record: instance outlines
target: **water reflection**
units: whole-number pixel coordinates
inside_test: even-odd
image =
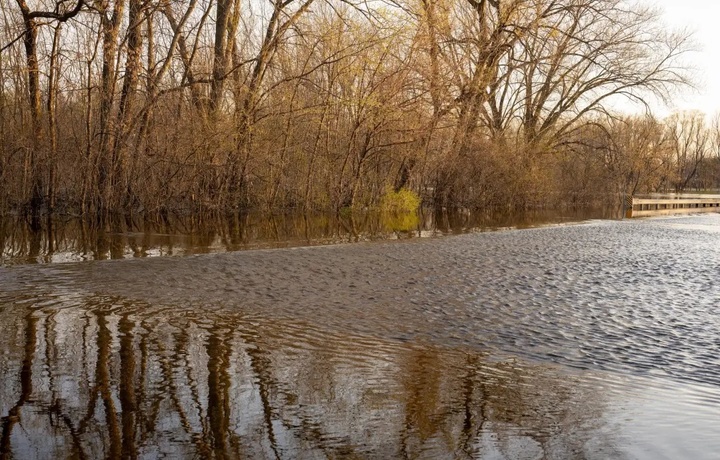
[[[44,221],[39,230],[33,230],[28,222],[20,218],[0,217],[0,264],[41,263],[114,259],[221,252],[249,249],[317,245],[388,239],[430,237],[504,228],[523,228],[555,223],[613,216],[613,210],[584,209],[575,210],[508,213],[432,212],[425,210],[417,214],[395,215],[368,212],[344,215],[326,214],[284,214],[280,215],[240,214],[221,217],[192,216],[152,219],[148,217],[126,216],[100,225],[95,222],[76,218],[55,218]]]
[[[136,458],[168,456],[178,458],[526,458],[622,458],[623,434],[612,411],[622,406],[625,423],[632,400],[626,390],[616,391],[605,377],[602,384],[555,368],[467,350],[357,336],[340,336],[306,324],[294,324],[229,313],[197,313],[193,309],[163,308],[111,298],[93,297],[82,301],[57,298],[5,303],[0,314],[0,327],[9,332],[0,341],[2,433],[0,456],[24,458]],[[657,451],[648,451],[648,459],[663,451],[662,443]],[[676,430],[671,416],[666,429]]]
[[[9,333],[0,341],[3,381],[0,396],[2,415],[1,456],[48,458],[156,457],[273,458],[363,458],[474,457],[491,451],[512,458],[580,452],[603,414],[605,403],[602,396],[584,391],[570,379],[559,379],[548,367],[523,365],[511,359],[488,361],[482,353],[366,338],[336,336],[304,325],[276,323],[230,314],[196,315],[193,311],[155,308],[111,298],[91,298],[80,305],[60,299],[5,304],[0,316],[0,326]],[[612,445],[612,436],[595,441]]]
[[[713,459],[720,450],[720,397],[716,306],[720,300],[716,284],[718,215],[644,221],[600,222],[522,231],[485,233],[452,238],[286,250],[236,252],[203,256],[0,268],[0,458],[239,458],[628,458],[643,459],[676,458]]]

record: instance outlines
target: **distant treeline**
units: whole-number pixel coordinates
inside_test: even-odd
[[[644,107],[645,102],[662,100],[689,81],[682,64],[689,37],[671,31],[658,20],[658,13],[635,2],[616,0],[256,0],[72,0],[0,0],[0,209],[37,214],[47,212],[223,211],[248,208],[325,210],[375,206],[389,190],[410,189],[430,205],[470,207],[532,207],[565,203],[583,204],[638,191],[718,187],[720,180],[718,128],[698,114],[678,114],[665,121],[645,116],[618,116],[613,107]]]

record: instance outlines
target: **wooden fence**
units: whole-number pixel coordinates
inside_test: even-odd
[[[720,195],[686,194],[664,194],[662,195],[632,196],[627,198],[625,215],[629,218],[638,217],[660,216],[664,215],[702,213],[707,212],[720,212]]]

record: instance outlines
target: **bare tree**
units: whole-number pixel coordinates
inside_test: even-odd
[[[99,147],[95,161],[98,173],[97,178],[97,198],[96,209],[103,214],[108,213],[113,204],[112,199],[113,186],[116,180],[115,176],[117,159],[112,151],[114,128],[111,121],[111,113],[114,104],[117,69],[116,57],[118,52],[118,39],[125,7],[125,0],[116,0],[112,2],[108,0],[95,0],[93,7],[100,16],[100,21],[102,33],[102,70],[99,115]]]
[[[712,140],[710,131],[706,126],[704,114],[697,112],[682,112],[669,117],[666,123],[670,139],[675,168],[673,180],[673,185],[676,192],[683,192],[691,185],[692,181],[698,174],[698,169],[702,163],[709,155]]]
[[[45,169],[41,163],[41,153],[43,133],[41,117],[41,104],[40,71],[38,57],[38,35],[40,24],[37,20],[48,19],[62,23],[71,19],[79,13],[84,5],[84,0],[78,0],[71,9],[65,9],[65,1],[57,1],[52,11],[32,11],[25,0],[16,0],[22,16],[24,27],[22,34],[25,51],[26,61],[27,82],[30,112],[30,133],[25,162],[25,172],[22,183],[29,185],[31,191],[29,205],[36,227],[39,223],[38,218],[40,209],[45,199],[42,172]]]
[[[615,167],[627,181],[623,188],[653,188],[668,180],[666,166],[658,166],[654,124],[618,114],[626,107],[648,108],[650,98],[663,99],[688,81],[681,60],[690,43],[687,36],[667,31],[655,11],[623,0],[390,0],[381,5],[350,0],[297,0],[242,2],[238,0],[48,0],[34,3],[23,0],[0,0],[0,117],[0,205],[39,215],[42,209],[73,210],[104,215],[141,211],[165,213],[179,209],[223,211],[254,207],[302,207],[306,209],[375,206],[390,189],[410,188],[442,206],[533,205],[528,196],[571,189],[562,165],[577,161],[571,170],[587,173],[575,185],[596,177],[610,188],[620,187],[607,171]],[[693,172],[711,164],[703,160],[684,168],[678,187],[691,187]],[[580,146],[589,135],[600,147]],[[641,129],[635,137],[624,125]]]

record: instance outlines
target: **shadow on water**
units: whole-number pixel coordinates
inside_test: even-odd
[[[128,458],[168,456],[175,458],[298,458],[457,458],[496,455],[510,459],[528,455],[567,458],[579,456],[589,441],[602,448],[612,448],[614,434],[594,432],[605,410],[603,395],[593,394],[566,377],[560,379],[551,368],[522,365],[514,360],[489,360],[486,355],[468,350],[398,343],[365,337],[328,335],[306,325],[271,322],[226,313],[201,315],[192,310],[166,309],[95,296],[80,304],[56,298],[33,303],[20,302],[0,312],[0,326],[11,333],[0,340],[5,378],[0,391],[0,404],[3,415],[0,458]]]
[[[454,234],[512,228],[524,228],[590,219],[616,217],[612,210],[594,209],[571,209],[563,211],[551,210],[516,212],[453,212],[424,210],[418,213],[398,215],[367,212],[344,215],[328,214],[294,214],[266,215],[255,213],[208,217],[193,216],[173,217],[157,220],[133,216],[117,219],[101,226],[94,221],[57,217],[43,222],[39,229],[35,229],[23,219],[15,217],[0,217],[0,264],[46,263],[198,254],[255,249],[322,245],[393,239],[436,237]]]

